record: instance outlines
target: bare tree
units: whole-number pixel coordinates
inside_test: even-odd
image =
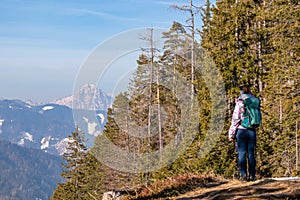
[[[201,9],[201,7],[196,6],[193,4],[193,0],[190,0],[189,5],[184,5],[180,6],[175,4],[171,6],[173,9],[182,11],[187,12],[188,12],[190,16],[186,21],[188,25],[185,27],[188,27],[190,31],[191,35],[192,44],[191,45],[191,98],[192,100],[194,98],[195,88],[194,84],[195,80],[195,41],[196,43],[195,36],[195,29],[196,31],[195,24],[195,14],[199,13]]]
[[[150,57],[149,61],[150,67],[149,92],[148,123],[148,130],[147,128],[148,134],[148,150],[150,150],[151,146],[150,147],[151,140],[150,142],[152,127],[151,129],[152,123],[152,119],[153,109],[152,111],[153,99],[152,94],[154,78],[154,62],[156,55],[158,51],[155,47],[153,36],[153,28],[149,28],[149,32],[150,32],[148,36],[143,36],[139,38],[141,39],[149,42],[150,48],[151,49],[143,48],[142,47],[142,51],[147,52],[151,55],[148,56]],[[161,154],[163,148],[162,129],[161,115],[160,94],[159,86],[160,84],[159,80],[160,78],[159,65],[156,65],[156,92],[157,112],[157,122],[158,126],[159,146],[159,150]],[[148,184],[149,180],[149,175],[146,174],[146,181]]]

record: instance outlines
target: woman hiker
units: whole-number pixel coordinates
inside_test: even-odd
[[[228,135],[230,141],[236,139],[236,143],[238,151],[238,163],[240,174],[241,181],[255,181],[256,165],[255,151],[256,143],[256,128],[246,128],[241,125],[244,117],[242,113],[245,113],[245,109],[244,100],[247,98],[253,98],[255,97],[251,94],[250,87],[246,85],[242,85],[244,86],[240,86],[240,95],[236,101],[236,103],[233,114],[231,124]],[[248,155],[249,177],[247,180],[247,162],[246,155]]]

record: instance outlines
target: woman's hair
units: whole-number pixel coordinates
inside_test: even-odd
[[[250,86],[246,85],[243,85],[239,87],[242,92],[243,90],[243,94],[251,94]]]

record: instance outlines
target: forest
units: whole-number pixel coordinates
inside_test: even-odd
[[[61,157],[49,154],[42,151],[31,148],[22,147],[16,144],[11,143],[7,141],[1,140],[0,143],[0,162],[1,168],[0,177],[1,175],[0,184],[1,189],[0,194],[0,200],[19,199],[30,199],[37,198],[48,199],[51,195],[56,185],[55,183],[59,181],[63,181],[63,179],[59,174],[62,168],[60,164],[62,161]]]
[[[202,6],[197,6],[196,1],[191,0],[184,6],[172,5],[179,14],[186,13],[189,17],[184,25],[174,20],[169,30],[161,35],[164,40],[163,52],[156,50],[152,36],[154,29],[149,29],[149,34],[144,38],[149,44],[148,48],[143,49],[136,62],[136,69],[129,85],[128,92],[117,95],[112,107],[107,110],[108,117],[105,129],[95,140],[92,148],[88,151],[79,129],[71,134],[68,152],[64,156],[65,163],[61,176],[65,179],[54,192],[52,199],[100,199],[105,191],[114,190],[129,190],[139,185],[147,186],[174,176],[199,174],[206,175],[210,174],[227,178],[238,178],[238,172],[236,164],[237,155],[234,142],[228,141],[228,131],[235,102],[239,94],[239,86],[245,84],[251,85],[251,92],[261,100],[262,124],[257,130],[256,158],[257,162],[257,178],[295,176],[300,175],[299,153],[300,89],[299,53],[300,49],[300,5],[298,0],[217,0],[214,6],[209,0]]]

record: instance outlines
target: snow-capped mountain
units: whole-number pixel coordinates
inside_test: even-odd
[[[74,113],[81,118],[77,119],[76,123],[83,132],[87,141],[87,146],[92,146],[94,138],[101,132],[106,122],[106,111],[99,110],[95,111],[89,110],[72,109],[66,106],[54,104],[49,104],[34,106],[19,100],[0,100],[0,140],[5,140],[22,146],[44,150],[46,152],[54,154],[63,154],[68,143],[68,137],[75,129],[75,124],[73,116]]]
[[[112,96],[107,94],[100,89],[97,89],[95,85],[91,84],[85,84],[82,89],[76,92],[72,95],[64,98],[58,99],[51,103],[67,106],[74,109],[87,110],[107,110],[111,105],[113,101],[113,97]]]
[[[74,131],[74,122],[72,118],[72,110],[66,106],[62,106],[53,104],[49,104],[38,106],[33,106],[22,101],[18,100],[2,100],[0,103],[0,119],[1,123],[0,128],[0,139],[4,140],[27,147],[42,149],[47,152],[56,154],[58,153],[55,148],[50,148],[54,145],[73,131]]]

